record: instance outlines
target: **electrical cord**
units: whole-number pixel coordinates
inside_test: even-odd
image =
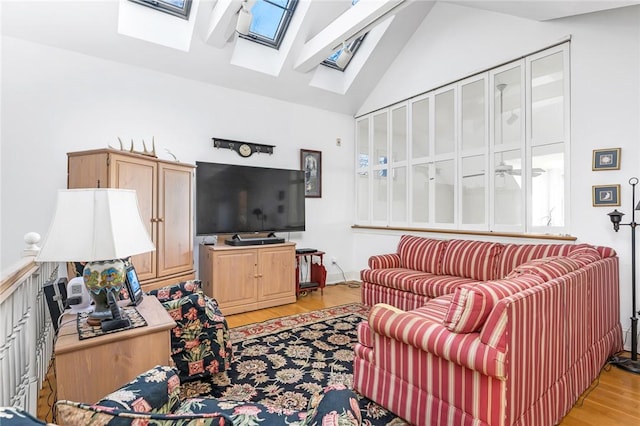
[[[343,270],[339,265],[337,262],[333,262],[332,264],[336,266],[339,270],[340,271],[343,278],[343,282],[341,283],[336,283],[339,285],[345,285],[349,287],[350,288],[358,288],[360,287],[360,283],[355,281],[347,281],[345,274]]]

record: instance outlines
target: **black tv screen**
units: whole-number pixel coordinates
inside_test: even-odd
[[[305,231],[305,207],[304,172],[299,170],[277,169],[203,162],[196,162],[196,235]]]

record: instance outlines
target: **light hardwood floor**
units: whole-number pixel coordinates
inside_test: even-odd
[[[635,375],[616,368],[605,368],[591,386],[580,398],[573,408],[561,422],[559,426],[605,426],[640,425],[640,375]],[[231,328],[289,315],[317,310],[322,308],[360,301],[360,289],[350,287],[346,285],[327,286],[322,296],[319,291],[315,291],[306,296],[300,297],[296,303],[262,310],[226,316],[228,323]],[[56,384],[52,381],[44,384],[39,400],[38,418],[52,421],[51,407]]]

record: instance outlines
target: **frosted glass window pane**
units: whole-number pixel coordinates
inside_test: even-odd
[[[376,159],[387,158],[387,112],[374,116],[373,142],[374,156]]]
[[[454,202],[455,198],[454,181],[454,160],[447,160],[441,161],[435,163],[435,219],[437,223],[446,223],[450,224],[454,223]]]
[[[448,91],[435,96],[435,154],[450,153],[454,151],[455,126],[454,95],[454,90]]]
[[[563,53],[559,52],[531,62],[532,78],[532,140],[534,144],[564,141],[564,94]]]
[[[485,146],[485,131],[486,127],[485,122],[485,81],[484,79],[471,83],[467,84],[462,87],[462,149],[481,148]]]
[[[564,210],[565,206],[564,193],[564,180],[565,176],[564,169],[564,143],[559,143],[532,148],[532,226],[559,227],[564,226]]]
[[[358,201],[357,210],[357,217],[359,221],[369,221],[369,184],[368,175],[366,172],[363,174],[359,174],[357,177],[357,203]]]
[[[368,155],[369,151],[369,119],[364,119],[357,122],[357,133],[358,137],[357,142],[357,154],[364,154]]]
[[[497,145],[519,143],[521,139],[521,128],[523,121],[521,106],[521,102],[523,94],[523,87],[521,81],[521,68],[517,67],[495,75],[494,97],[495,103],[494,116],[495,120],[494,125],[494,144]]]
[[[485,182],[486,170],[484,156],[474,156],[462,159],[462,205],[461,207],[463,224],[481,224],[485,223]]]
[[[429,98],[412,103],[412,158],[417,158],[424,157],[429,155]]]
[[[494,171],[495,175],[494,186],[494,220],[497,225],[522,225],[523,220],[522,191],[522,161],[520,150],[514,150],[495,154],[494,162],[496,166]]]
[[[407,159],[407,120],[406,107],[401,107],[392,111],[392,161],[403,161]]]
[[[395,222],[407,221],[407,200],[406,196],[407,184],[407,178],[406,167],[397,167],[392,170],[392,216],[391,220]]]
[[[412,204],[412,218],[413,222],[421,222],[425,223],[429,221],[429,164],[419,164],[412,167],[412,196],[411,200]]]
[[[380,170],[373,174],[373,187],[372,191],[373,203],[373,221],[387,221],[387,177],[386,170]]]

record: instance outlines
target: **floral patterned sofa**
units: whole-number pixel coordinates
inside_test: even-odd
[[[62,400],[56,403],[57,421],[62,426],[90,425],[157,425],[162,426],[203,425],[286,425],[321,425],[325,426],[338,425],[357,425],[361,424],[360,413],[355,394],[351,390],[335,387],[325,389],[323,393],[311,400],[307,411],[301,412],[249,402],[208,398],[188,398],[180,401],[180,379],[174,368],[166,366],[156,366],[94,404],[89,404]],[[7,421],[7,425],[15,424]]]
[[[582,244],[510,244],[465,240],[440,240],[404,235],[400,239],[396,253],[373,256],[368,260],[370,268],[361,272],[363,302],[373,306],[367,320],[359,325],[354,364],[354,389],[413,424],[430,425],[556,425],[597,376],[609,357],[622,349],[622,329],[620,324],[618,258],[613,249]]]
[[[150,291],[149,294],[157,297],[177,324],[172,330],[171,347],[171,358],[179,373],[181,382],[198,379],[217,374],[222,374],[229,369],[232,358],[232,345],[226,320],[220,311],[215,300],[205,295],[198,280],[190,280],[173,285]]]

